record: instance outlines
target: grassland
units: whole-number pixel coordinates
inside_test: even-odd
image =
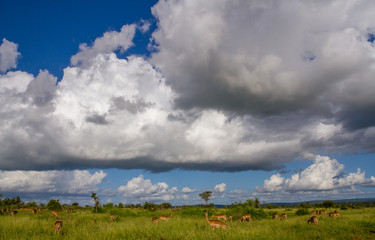
[[[189,212],[173,209],[153,212],[137,209],[112,209],[116,217],[116,222],[110,222],[109,213],[94,214],[87,210],[78,210],[69,214],[61,212],[63,219],[63,228],[60,235],[54,235],[54,223],[56,219],[50,215],[50,211],[45,210],[34,215],[30,210],[20,210],[15,217],[7,213],[0,215],[0,240],[11,239],[103,239],[187,239],[191,240],[198,239],[278,239],[353,239],[357,236],[361,239],[375,239],[375,208],[365,208],[363,209],[340,210],[341,218],[334,220],[325,215],[318,215],[319,225],[307,224],[308,215],[302,216],[295,216],[295,209],[277,209],[278,214],[287,213],[289,217],[285,220],[272,220],[271,215],[276,210],[266,210],[267,217],[250,222],[240,223],[238,216],[234,216],[233,222],[226,222],[231,229],[212,229],[207,223],[204,217],[204,209],[197,209]],[[167,215],[173,214],[173,218],[169,221],[152,223],[151,218],[162,214]],[[216,214],[229,212],[229,210],[219,209],[210,211]]]

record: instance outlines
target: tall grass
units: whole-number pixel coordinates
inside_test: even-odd
[[[63,227],[61,235],[54,235],[54,222],[57,220],[46,211],[34,215],[26,211],[20,210],[16,216],[11,216],[7,214],[0,216],[0,239],[82,239],[187,239],[191,240],[198,239],[297,239],[354,239],[354,236],[358,236],[362,239],[375,239],[375,209],[346,210],[340,212],[342,218],[334,220],[325,215],[319,215],[319,225],[307,224],[308,215],[302,216],[295,216],[295,210],[288,211],[288,220],[271,220],[271,214],[276,210],[265,210],[266,216],[251,222],[240,223],[239,218],[234,216],[233,222],[226,222],[231,229],[213,229],[205,222],[204,213],[206,209],[192,208],[179,210],[168,210],[152,212],[136,209],[111,209],[116,217],[116,222],[110,222],[109,213],[94,214],[87,211],[79,211],[69,214],[62,213],[63,219]],[[173,214],[173,218],[168,221],[159,222],[155,225],[151,221],[151,217],[162,215],[168,215]],[[231,210],[214,210],[214,214],[223,213],[229,214]],[[278,209],[279,214],[286,211]]]

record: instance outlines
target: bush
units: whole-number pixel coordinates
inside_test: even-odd
[[[307,210],[309,209],[301,208],[297,210],[295,214],[299,216],[303,215],[307,215],[311,213]]]
[[[52,199],[48,202],[47,207],[50,210],[57,211],[61,211],[62,209],[62,207],[60,203],[59,204],[59,199],[56,200]]]

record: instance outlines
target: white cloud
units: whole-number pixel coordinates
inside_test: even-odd
[[[17,60],[21,55],[18,51],[18,44],[15,43],[7,40],[8,39],[3,38],[2,43],[1,45],[0,43],[0,72],[5,72],[10,69],[18,67],[17,66]]]
[[[262,188],[257,187],[257,192],[276,192],[283,191],[287,192],[326,191],[331,191],[343,188],[350,188],[356,186],[374,185],[373,177],[366,179],[365,177],[365,173],[358,169],[356,173],[350,173],[348,176],[343,173],[344,165],[339,163],[337,160],[324,156],[316,156],[313,164],[311,165],[300,173],[297,173],[288,178],[281,177],[280,174],[272,175],[269,179],[265,180]]]
[[[175,195],[178,191],[176,187],[170,188],[165,182],[161,182],[154,184],[148,179],[144,179],[144,175],[139,175],[139,176],[128,181],[126,185],[120,186],[117,191],[129,202],[129,199],[139,201],[139,202],[144,201],[155,201],[159,202],[164,201],[170,201],[175,199]]]
[[[191,189],[188,187],[184,187],[181,191],[181,193],[187,193],[185,194],[190,193],[196,192],[196,190],[195,189]]]
[[[89,64],[88,62],[93,59],[99,54],[103,54],[110,53],[116,50],[120,50],[121,52],[125,52],[128,48],[134,45],[132,40],[135,34],[136,29],[136,25],[132,24],[133,25],[125,25],[121,28],[120,32],[112,31],[104,33],[102,37],[97,38],[94,42],[92,46],[87,46],[87,44],[81,44],[79,47],[79,52],[71,58],[71,64],[76,65],[80,64],[85,65]],[[146,24],[142,25],[146,27]]]
[[[72,171],[0,171],[0,192],[27,193],[45,193],[68,194],[87,194],[93,191],[98,191],[97,185],[101,183],[107,174],[102,171],[99,171],[91,174],[86,170],[76,170]]]
[[[217,193],[224,193],[226,190],[226,184],[224,183],[220,183],[222,184],[217,184],[214,188],[214,192]]]

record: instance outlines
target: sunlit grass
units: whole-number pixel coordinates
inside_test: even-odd
[[[268,218],[241,223],[237,217],[231,222],[226,222],[231,229],[212,229],[206,222],[204,216],[184,216],[181,211],[172,210],[160,212],[151,212],[137,209],[125,210],[115,209],[116,222],[110,222],[109,213],[94,214],[87,211],[79,211],[68,215],[63,212],[63,227],[61,235],[54,235],[54,222],[57,220],[46,211],[33,215],[27,211],[20,211],[15,217],[8,214],[0,216],[0,239],[118,239],[216,239],[342,239],[354,239],[354,236],[359,236],[363,239],[375,239],[375,209],[368,208],[364,209],[340,211],[341,218],[334,220],[325,215],[319,215],[319,225],[307,224],[308,215],[302,216],[294,216],[295,210],[288,212],[288,220],[272,220],[270,215]],[[173,213],[173,218],[168,221],[159,222],[155,224],[151,223],[151,218],[162,214],[167,215]],[[279,213],[286,212],[278,209]],[[220,211],[225,213],[225,209]]]

